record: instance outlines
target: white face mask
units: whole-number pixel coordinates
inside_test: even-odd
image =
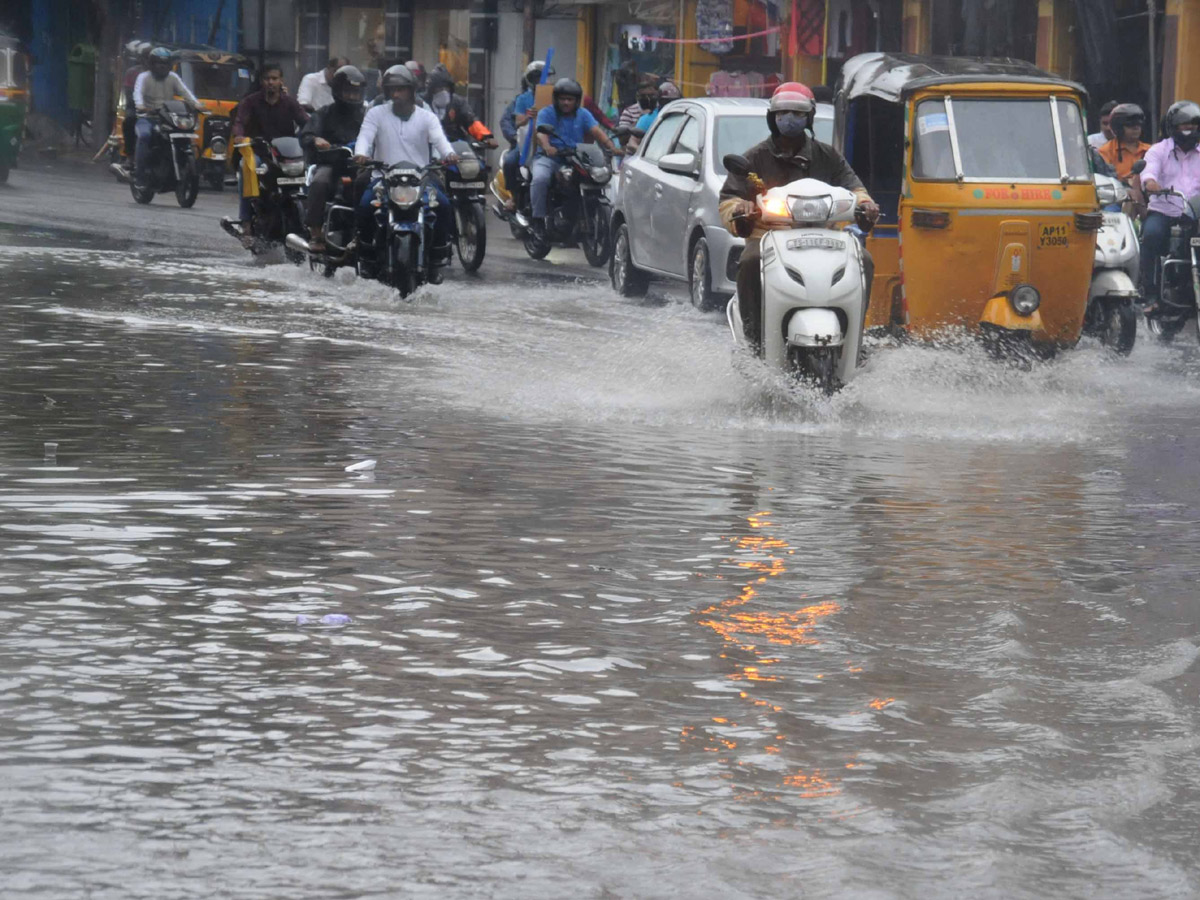
[[[449,105],[450,99],[450,92],[446,90],[441,90],[434,93],[432,97],[432,104],[440,108],[443,108]]]

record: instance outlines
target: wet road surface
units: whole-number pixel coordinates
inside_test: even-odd
[[[448,283],[399,304],[383,288],[281,266],[254,269],[201,245],[189,253],[0,229],[6,299],[0,313],[0,855],[5,897],[133,897],[1195,897],[1200,890],[1194,825],[1200,818],[1196,513],[1200,355],[1191,337],[1170,348],[1141,343],[1127,361],[1088,345],[1029,371],[999,367],[975,348],[877,347],[859,381],[830,402],[732,364],[722,321],[678,305],[632,305],[600,285]],[[349,614],[345,627],[297,626],[296,615]]]

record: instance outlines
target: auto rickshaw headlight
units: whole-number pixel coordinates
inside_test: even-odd
[[[210,149],[214,155],[224,155],[227,149],[227,143],[224,137],[213,137],[210,142]]]
[[[1019,284],[1009,292],[1009,300],[1014,310],[1018,315],[1027,316],[1031,315],[1039,308],[1041,300],[1039,291],[1032,284]]]

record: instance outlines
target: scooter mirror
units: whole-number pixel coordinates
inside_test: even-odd
[[[1146,168],[1146,161],[1143,159],[1135,162],[1132,167],[1131,172],[1136,175],[1140,175],[1142,171]]]
[[[751,171],[750,164],[746,158],[738,154],[728,154],[723,157],[723,164],[726,170],[736,176],[743,178],[747,177]]]

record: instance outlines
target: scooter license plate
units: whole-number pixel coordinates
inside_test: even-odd
[[[1103,227],[1108,228],[1116,229],[1120,228],[1122,224],[1123,214],[1117,213],[1103,213]]]
[[[305,183],[305,179],[302,175],[297,177],[281,177],[276,180],[277,185],[300,185]]]

